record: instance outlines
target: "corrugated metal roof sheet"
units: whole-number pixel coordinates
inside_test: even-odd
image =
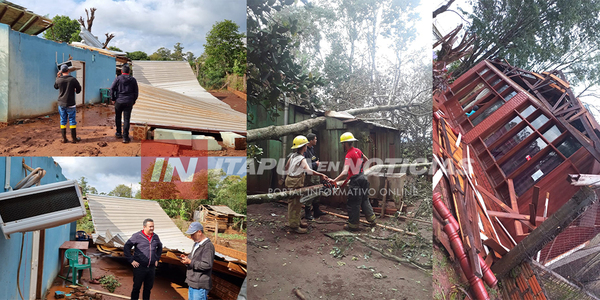
[[[246,134],[246,115],[234,110],[227,104],[214,97],[200,86],[188,63],[183,61],[134,61],[133,66],[133,74],[138,82],[139,90],[139,96],[131,115],[131,124],[148,124],[149,126],[212,132],[230,131]]]
[[[202,206],[219,214],[232,215],[236,217],[246,217],[245,215],[237,213],[227,206],[225,205],[202,205]]]
[[[139,83],[147,84],[156,87],[179,93],[192,98],[195,98],[203,102],[215,104],[223,107],[223,108],[232,110],[230,106],[212,95],[203,88],[199,83],[188,62],[184,61],[133,61],[133,75]]]
[[[136,232],[142,230],[143,226],[143,219],[150,218],[154,220],[155,229],[154,232],[159,236],[164,248],[174,251],[189,253],[192,248],[193,242],[190,238],[186,237],[168,216],[156,201],[107,196],[93,195],[88,194],[87,198],[96,234],[93,234],[94,242],[101,244],[107,244],[119,248],[123,248],[125,242]],[[228,261],[236,262],[238,260],[220,253],[216,253],[216,255]]]
[[[229,108],[223,108],[221,105],[210,102],[206,102],[171,91],[141,83],[138,83],[139,91],[139,97],[132,111],[131,120],[131,124],[148,124],[149,126],[192,130],[197,131],[219,132],[228,131],[246,134],[246,115]]]

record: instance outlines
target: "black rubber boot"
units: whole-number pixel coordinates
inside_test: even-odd
[[[72,139],[71,143],[76,143],[82,140],[78,137],[77,138],[76,128],[71,128],[71,135]]]
[[[313,212],[314,218],[317,218],[321,216],[325,215],[327,214],[320,210],[319,205],[318,203],[313,203]]]
[[[120,139],[121,137],[122,139],[122,134],[120,132],[116,132],[115,135],[115,137]]]
[[[305,205],[305,219],[308,220],[314,220],[313,215],[312,217],[311,209],[310,205]]]
[[[63,143],[67,143],[70,141],[67,138],[66,132],[66,128],[61,128],[62,139],[61,142]]]
[[[128,135],[123,135],[123,143],[129,143],[131,140]]]

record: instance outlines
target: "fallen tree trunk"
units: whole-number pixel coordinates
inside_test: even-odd
[[[247,195],[247,205],[254,204],[259,204],[264,203],[273,202],[297,196],[301,196],[306,195],[310,193],[316,193],[316,191],[324,186],[322,183],[317,185],[311,186],[297,189],[279,192],[265,194]],[[337,182],[338,186],[344,182],[342,181]]]
[[[326,119],[325,115],[317,118],[301,121],[293,124],[276,126],[274,125],[266,127],[248,130],[246,139],[248,143],[264,140],[276,139],[283,136],[304,133],[308,131],[309,129],[319,127],[325,125]],[[421,107],[423,104],[396,104],[398,105],[375,106],[371,107],[351,109],[343,111],[352,115],[357,115],[385,111],[391,111],[416,107]],[[421,93],[420,91],[413,99],[419,96]]]
[[[248,130],[246,140],[248,143],[262,140],[266,140],[275,139],[283,136],[296,134],[305,132],[312,128],[317,128],[325,125],[326,121],[326,117],[323,116],[312,119],[310,119],[296,123],[287,125],[276,126],[274,125],[262,128]]]

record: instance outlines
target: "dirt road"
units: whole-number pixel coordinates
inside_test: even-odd
[[[310,222],[308,234],[300,235],[289,232],[285,226],[286,220],[287,206],[279,203],[267,203],[248,206],[248,266],[248,295],[253,299],[297,299],[292,290],[297,287],[309,299],[402,299],[419,300],[431,299],[432,291],[431,275],[421,270],[386,259],[379,253],[368,248],[359,242],[342,238],[337,241],[324,234],[342,230],[344,220],[329,215],[320,217],[316,222]],[[378,247],[383,248],[395,255],[402,256],[401,251],[395,245],[403,244],[398,240],[380,240],[362,237]],[[373,231],[362,231],[366,234],[383,238],[392,238],[392,232],[378,228]],[[345,213],[341,210],[325,208],[336,213]]]
[[[7,127],[0,129],[0,156],[138,156],[142,155],[140,140],[133,139],[130,144],[123,144],[121,139],[115,138],[114,119],[114,109],[112,105],[98,104],[77,108],[77,134],[83,140],[77,144],[61,143],[60,120],[58,113],[11,122]],[[218,98],[231,105],[232,108],[244,113],[246,112],[246,102],[232,93],[220,91],[213,94]],[[203,152],[202,156],[245,156],[247,151],[222,148],[224,150]],[[192,150],[181,149],[179,156],[201,156]],[[71,139],[69,132],[67,139]],[[217,140],[221,138],[217,135]]]

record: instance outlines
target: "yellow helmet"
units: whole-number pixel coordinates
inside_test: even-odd
[[[340,137],[340,141],[341,143],[353,141],[358,141],[353,135],[351,132],[344,132]]]
[[[293,141],[293,147],[292,145],[291,149],[297,149],[309,143],[308,139],[304,136],[302,135],[298,135],[300,136],[296,136]]]

